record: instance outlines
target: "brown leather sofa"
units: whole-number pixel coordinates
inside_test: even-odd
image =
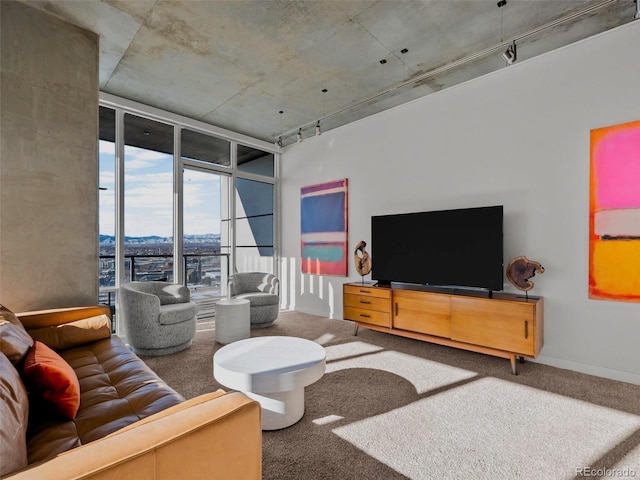
[[[11,334],[2,332],[2,371],[3,443],[2,462],[15,461],[5,443],[9,434],[13,443],[26,442],[27,465],[8,472],[3,467],[4,479],[128,479],[261,479],[261,421],[259,404],[240,393],[226,393],[221,390],[186,401],[164,382],[115,335],[111,334],[109,307],[96,306],[23,313],[16,316],[32,338],[48,345],[68,363],[76,374],[80,385],[80,405],[74,420],[64,419],[50,408],[44,408],[28,395],[29,410],[27,431],[21,437],[21,425],[10,425],[9,412],[15,412],[19,389],[25,391],[10,368],[20,369],[20,362],[12,366],[4,352],[11,342]],[[0,320],[1,328],[12,326]],[[25,400],[20,400],[17,405],[22,407]]]

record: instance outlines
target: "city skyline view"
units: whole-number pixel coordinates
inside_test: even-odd
[[[173,281],[174,275],[173,238],[168,237],[149,236],[145,237],[127,237],[130,241],[125,241],[125,277],[131,281],[136,280],[158,280]],[[221,265],[225,264],[225,254],[221,255],[220,236],[215,234],[186,235],[183,248],[183,257],[185,277],[188,284],[195,285],[218,285],[221,271]],[[116,261],[115,254],[116,241],[113,236],[101,235],[99,252],[100,258],[100,271],[99,286],[104,287],[115,286]]]

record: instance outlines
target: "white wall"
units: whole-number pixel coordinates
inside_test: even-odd
[[[640,303],[588,300],[589,130],[640,119],[640,20],[551,53],[506,67],[502,70],[290,146],[284,151],[281,167],[282,255],[283,299],[291,309],[338,318],[342,318],[342,283],[360,279],[349,259],[349,278],[300,275],[300,186],[342,178],[349,178],[349,254],[360,239],[370,242],[370,215],[501,204],[505,207],[505,264],[516,255],[525,255],[544,264],[545,274],[534,277],[535,287],[531,294],[545,296],[545,343],[538,362],[640,384]],[[505,291],[515,291],[507,281]]]

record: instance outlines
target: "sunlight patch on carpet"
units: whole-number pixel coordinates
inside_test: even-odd
[[[450,479],[574,479],[577,467],[588,467],[640,428],[640,416],[627,413],[564,396],[494,378],[481,378],[379,415],[333,429],[333,433],[401,474],[413,479],[445,478]],[[617,466],[638,469],[638,465],[625,465],[623,460]],[[629,462],[638,456],[631,451]]]
[[[327,373],[353,368],[364,368],[382,370],[402,377],[413,384],[418,394],[422,393],[474,377],[477,373],[395,351],[383,351],[344,360],[328,363],[326,369]]]
[[[312,420],[313,423],[317,425],[324,425],[338,421],[343,419],[344,417],[337,415],[329,415],[324,417]]]
[[[334,339],[335,335],[327,333],[325,333],[313,341],[321,345],[324,345],[328,343]]]
[[[382,347],[359,341],[351,342],[335,345],[325,347],[326,355],[326,362],[367,354],[384,350]]]

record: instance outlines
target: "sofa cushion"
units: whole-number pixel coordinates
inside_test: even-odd
[[[23,372],[34,400],[43,400],[45,404],[52,406],[62,415],[66,418],[71,419],[75,418],[80,404],[80,387],[78,379],[73,369],[64,359],[42,342],[35,341],[26,357]]]
[[[196,316],[198,309],[197,305],[192,302],[187,303],[169,304],[160,306],[159,323],[163,325],[167,325],[180,323],[191,320]]]
[[[56,351],[71,348],[95,341],[111,337],[111,322],[106,314],[99,315],[58,325],[28,330],[34,340],[40,341]]]
[[[24,468],[27,464],[27,445],[26,436],[28,421],[29,404],[26,390],[18,372],[6,356],[0,352],[0,417],[2,421],[2,427],[0,431],[0,476],[4,475],[19,469]]]
[[[168,386],[133,353],[129,349],[119,337],[112,334],[109,338],[60,352],[65,361],[74,369],[80,383],[80,407],[74,420],[64,420],[43,409],[31,412],[29,430],[27,434],[29,464],[53,457],[72,448],[83,445],[112,433],[124,427],[172,406],[183,402],[184,398]]]
[[[2,305],[0,305],[0,351],[10,360],[13,365],[16,365],[22,361],[33,344],[33,340],[14,313]]]
[[[246,293],[235,296],[235,298],[246,299],[250,301],[250,306],[252,307],[256,306],[273,305],[277,305],[279,302],[279,297],[277,294],[263,293]]]

